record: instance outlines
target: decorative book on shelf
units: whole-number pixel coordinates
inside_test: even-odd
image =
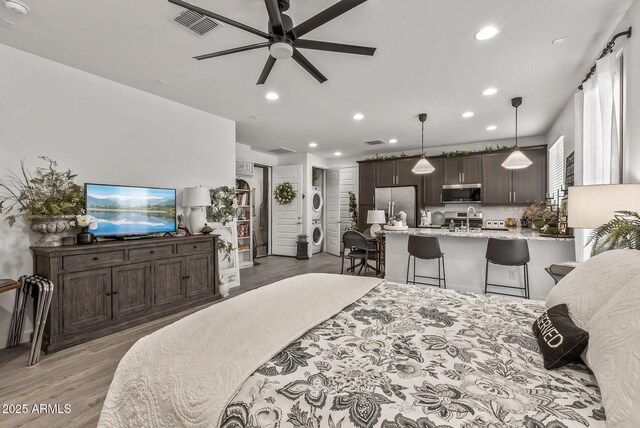
[[[236,180],[236,193],[238,206],[237,217],[238,220],[236,230],[238,239],[239,261],[239,267],[244,268],[253,266],[253,238],[252,240],[254,226],[253,219],[254,190],[252,188],[250,181],[251,177],[238,177]]]

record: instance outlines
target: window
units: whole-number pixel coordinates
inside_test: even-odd
[[[548,192],[551,197],[555,196],[558,190],[560,190],[565,183],[565,167],[564,144],[564,137],[560,137],[549,149],[548,164],[549,177]]]

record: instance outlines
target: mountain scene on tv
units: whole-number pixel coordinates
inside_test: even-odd
[[[175,231],[176,205],[175,189],[142,188],[132,187],[97,185],[87,185],[86,206],[87,214],[96,218],[98,222],[98,227],[93,233],[97,235],[124,235],[147,234],[170,232]]]

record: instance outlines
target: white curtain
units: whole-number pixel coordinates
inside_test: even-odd
[[[582,137],[582,144],[576,144],[580,149],[582,168],[581,180],[575,184],[585,185],[598,184],[619,184],[621,172],[620,165],[621,148],[620,141],[620,107],[621,85],[619,60],[616,54],[611,54],[597,61],[596,72],[592,78],[583,85],[583,90],[581,94],[576,95],[576,99],[577,143]],[[585,248],[588,236],[591,230],[578,230],[576,234],[576,260],[585,261],[590,255],[590,248]]]

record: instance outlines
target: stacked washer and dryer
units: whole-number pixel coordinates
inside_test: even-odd
[[[312,255],[323,251],[324,236],[323,223],[324,198],[322,188],[313,185],[311,194],[312,200],[312,222],[311,239]]]

